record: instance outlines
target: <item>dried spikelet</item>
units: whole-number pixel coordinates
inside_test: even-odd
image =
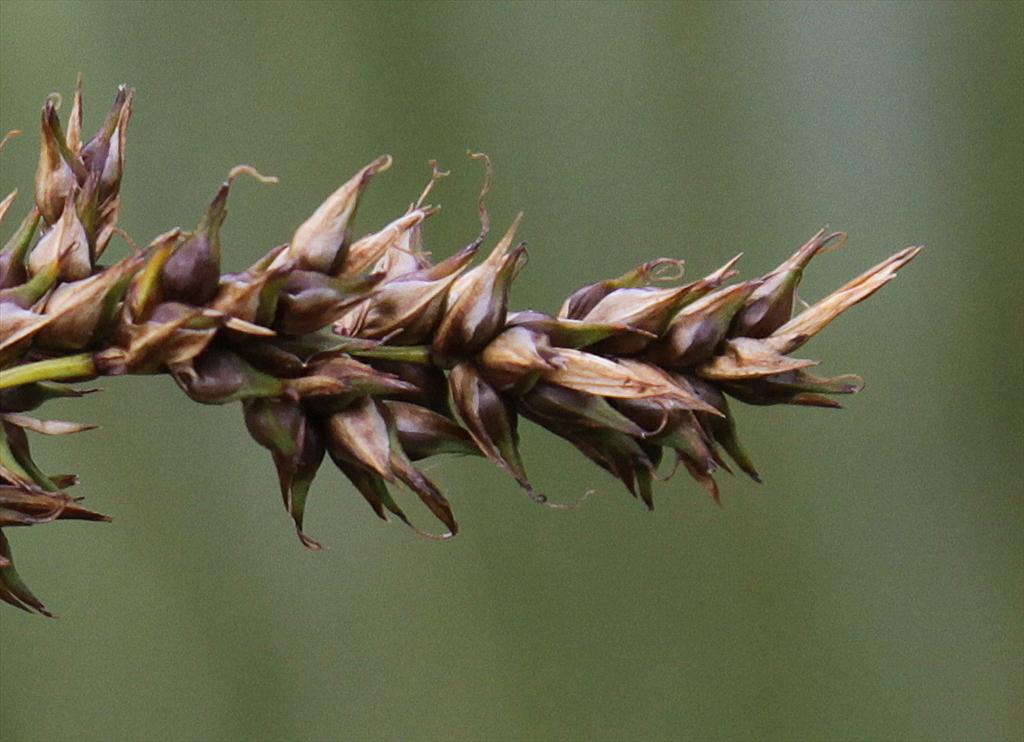
[[[352,222],[362,193],[373,176],[391,166],[388,156],[372,161],[341,186],[282,244],[240,273],[222,273],[220,232],[231,182],[241,174],[272,182],[246,165],[231,170],[191,234],[175,229],[157,237],[147,248],[105,267],[97,262],[117,228],[133,91],[122,85],[98,134],[83,140],[80,78],[66,132],[60,123],[58,97],[49,98],[43,109],[34,205],[0,253],[0,600],[50,616],[15,571],[6,529],[66,519],[106,520],[62,491],[77,481],[72,475],[47,476],[29,452],[29,434],[62,435],[87,430],[89,425],[26,416],[48,400],[85,393],[58,383],[125,374],[169,374],[189,398],[204,405],[241,401],[247,431],[271,455],[283,503],[304,546],[321,548],[303,529],[311,483],[327,455],[382,519],[390,515],[419,532],[391,492],[396,486],[411,491],[451,537],[459,529],[449,502],[416,463],[439,454],[482,455],[508,473],[532,499],[553,506],[529,481],[519,449],[518,421],[523,417],[567,440],[652,509],[661,462],[682,468],[717,501],[720,493],[713,476],[731,460],[758,482],[759,474],[739,442],[727,395],[748,403],[838,406],[831,396],[857,392],[863,383],[855,376],[818,377],[808,370],[819,362],[788,356],[841,313],[871,295],[918,255],[920,247],[901,251],[793,318],[795,289],[812,257],[842,244],[846,235],[821,230],[770,274],[727,286],[739,256],[704,278],[683,284],[683,260],[663,257],[573,292],[555,317],[538,311],[508,312],[509,290],[526,261],[525,246],[515,242],[521,214],[485,258],[472,266],[491,226],[485,203],[494,170],[484,154],[485,176],[479,199],[480,233],[469,245],[434,263],[423,244],[424,224],[438,209],[424,203],[443,171],[433,161],[430,181],[417,200],[386,226],[353,241]],[[0,201],[0,221],[13,206],[13,193]]]

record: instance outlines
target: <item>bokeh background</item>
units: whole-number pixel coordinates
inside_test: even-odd
[[[269,456],[246,437],[239,408],[191,405],[167,379],[110,379],[103,394],[50,408],[51,415],[98,422],[102,431],[35,445],[52,469],[78,471],[89,504],[116,517],[110,526],[64,523],[12,534],[22,574],[61,617],[56,621],[0,610],[0,740],[75,740],[580,739],[1020,740],[1024,732],[1024,615],[1021,240],[1024,121],[1024,7],[1021,3],[653,4],[4,3],[0,7],[0,128],[27,131],[2,154],[2,191],[18,186],[27,205],[35,166],[38,108],[53,89],[70,96],[76,71],[86,78],[87,128],[97,127],[119,81],[137,87],[122,224],[140,243],[174,225],[190,226],[230,167],[245,161],[281,178],[276,188],[238,181],[225,233],[227,268],[240,268],[289,235],[330,190],[378,153],[394,154],[397,166],[374,182],[358,218],[363,231],[383,224],[419,193],[435,157],[454,172],[434,193],[446,209],[427,226],[428,247],[443,257],[476,235],[475,195],[482,175],[466,148],[489,152],[498,171],[490,204],[498,230],[523,208],[531,262],[514,291],[514,306],[553,309],[571,289],[660,255],[685,257],[696,275],[743,250],[745,275],[767,271],[824,223],[850,232],[848,247],[815,263],[800,293],[811,301],[902,246],[923,242],[929,249],[893,286],[844,317],[808,348],[834,372],[862,372],[869,386],[841,412],[790,408],[740,409],[741,429],[767,484],[727,479],[722,510],[682,476],[659,486],[652,515],[566,445],[527,427],[524,452],[534,481],[560,500],[594,487],[598,493],[580,512],[556,513],[532,505],[485,461],[442,461],[429,470],[451,498],[464,531],[453,543],[437,544],[377,521],[341,475],[325,466],[310,502],[308,530],[330,548],[316,555],[300,548],[281,506]]]

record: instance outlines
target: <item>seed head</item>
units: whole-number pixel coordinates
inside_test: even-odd
[[[525,245],[515,242],[521,214],[484,259],[472,265],[490,230],[487,198],[494,170],[484,154],[485,178],[478,201],[480,232],[470,244],[435,262],[423,246],[425,224],[440,211],[425,201],[443,172],[433,161],[431,179],[420,195],[393,220],[353,241],[352,223],[363,189],[392,162],[378,157],[332,194],[291,236],[241,272],[222,273],[228,235],[222,233],[230,184],[240,174],[271,181],[245,165],[231,171],[193,232],[166,231],[141,251],[117,226],[133,92],[122,85],[99,132],[87,141],[83,138],[80,79],[65,133],[53,97],[44,105],[34,206],[0,251],[0,599],[29,610],[47,612],[15,572],[5,529],[67,519],[105,520],[64,492],[78,481],[73,475],[45,473],[29,452],[29,435],[74,433],[91,426],[25,416],[49,399],[85,393],[56,383],[132,373],[170,375],[189,398],[204,405],[241,401],[246,427],[253,440],[270,451],[282,499],[303,545],[320,548],[304,531],[305,508],[312,482],[327,453],[380,518],[392,516],[422,534],[395,500],[398,490],[409,489],[453,537],[458,528],[450,503],[416,463],[439,454],[482,455],[513,477],[531,499],[557,508],[529,482],[520,452],[518,424],[522,417],[567,440],[652,509],[654,481],[671,478],[681,467],[718,502],[716,474],[734,464],[760,482],[758,473],[739,441],[728,397],[757,405],[787,404],[838,407],[833,396],[859,391],[864,383],[857,376],[820,377],[810,370],[820,362],[791,355],[837,316],[890,281],[921,249],[904,249],[793,318],[797,287],[812,257],[840,245],[846,235],[822,230],[767,276],[730,284],[739,256],[699,280],[682,283],[683,260],[659,257],[615,278],[590,283],[568,297],[557,316],[534,310],[510,312],[510,287],[526,263]],[[133,253],[106,267],[97,262],[114,233],[123,236]],[[15,203],[13,194],[0,200],[0,222]]]

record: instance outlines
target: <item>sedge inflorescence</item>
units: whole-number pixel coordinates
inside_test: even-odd
[[[519,216],[492,247],[486,247],[491,225],[484,201],[491,182],[490,162],[481,154],[486,176],[479,202],[481,231],[469,244],[435,263],[422,245],[423,224],[437,209],[425,203],[441,170],[406,212],[378,231],[353,239],[352,222],[361,194],[374,176],[391,166],[388,156],[372,161],[341,186],[281,245],[239,273],[221,273],[221,231],[231,184],[241,174],[270,181],[247,165],[233,169],[191,232],[173,228],[137,250],[105,266],[99,262],[116,234],[133,92],[122,85],[99,133],[84,141],[80,84],[65,128],[54,96],[43,107],[34,203],[0,254],[0,600],[49,615],[15,570],[5,529],[66,519],[107,520],[65,492],[77,478],[46,473],[31,457],[27,433],[68,434],[91,426],[26,416],[47,400],[87,393],[71,383],[127,374],[169,374],[188,397],[205,405],[240,401],[248,434],[271,453],[285,506],[304,545],[319,548],[303,527],[307,496],[318,469],[327,457],[344,473],[378,516],[413,524],[395,498],[395,487],[411,490],[452,537],[459,530],[449,502],[416,463],[439,453],[484,456],[509,474],[534,501],[557,508],[531,484],[518,449],[518,420],[524,417],[569,442],[651,508],[658,471],[682,466],[716,501],[720,495],[713,474],[732,463],[756,480],[758,474],[738,439],[728,401],[837,407],[832,395],[856,392],[863,386],[856,376],[820,377],[808,370],[819,363],[791,355],[842,312],[878,290],[918,254],[920,248],[905,248],[793,317],[797,286],[811,258],[842,243],[846,235],[821,230],[768,275],[733,283],[738,256],[704,278],[683,281],[683,261],[664,257],[574,291],[556,313],[508,310],[509,289],[525,264],[525,245],[516,239]],[[0,202],[0,221],[10,211],[16,193]]]

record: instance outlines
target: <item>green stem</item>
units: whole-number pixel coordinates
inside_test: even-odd
[[[0,390],[36,382],[76,379],[94,378],[99,374],[91,353],[81,354],[39,361],[18,366],[0,371]]]
[[[371,348],[346,350],[349,355],[356,357],[414,363],[427,365],[433,362],[430,350],[427,346],[379,346]]]

